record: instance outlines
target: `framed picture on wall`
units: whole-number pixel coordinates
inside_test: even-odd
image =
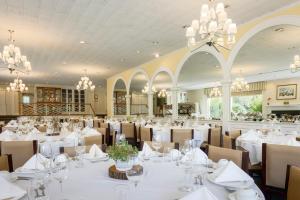
[[[296,99],[297,97],[297,84],[289,84],[287,85],[277,85],[277,89],[276,98],[278,100],[283,100]]]

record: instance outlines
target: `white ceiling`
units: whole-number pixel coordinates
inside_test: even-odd
[[[0,0],[0,46],[6,45],[8,36],[7,29],[11,28],[16,31],[15,38],[22,51],[32,61],[33,72],[23,78],[29,83],[42,83],[74,85],[85,67],[95,84],[103,84],[105,78],[109,77],[128,68],[136,66],[153,59],[153,53],[158,52],[163,55],[176,49],[183,47],[186,43],[182,26],[190,23],[192,19],[199,17],[199,10],[201,5],[208,0],[150,0],[146,1],[136,0],[128,0],[124,1],[116,0]],[[225,0],[224,3],[231,5],[228,9],[229,15],[238,23],[242,23],[291,3],[298,0],[278,0],[270,2],[269,0]],[[4,71],[0,71],[0,82],[8,82],[13,78]],[[80,40],[88,41],[86,45],[79,44]],[[160,45],[153,45],[152,41],[158,41]]]

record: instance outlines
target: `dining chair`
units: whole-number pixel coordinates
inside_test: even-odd
[[[190,140],[194,139],[194,130],[192,129],[171,129],[170,140],[173,143],[178,143],[179,145],[183,145],[185,141],[186,140]]]
[[[144,141],[152,141],[153,133],[153,129],[151,128],[143,127],[139,127],[140,136],[140,140],[141,142]]]
[[[0,171],[4,171],[13,172],[13,165],[12,156],[11,154],[7,154],[5,155],[1,155],[0,158]]]
[[[34,141],[0,141],[0,153],[1,155],[10,154],[12,155],[13,166],[13,170],[14,170],[24,165],[26,162],[28,160],[35,154],[37,153],[38,144],[37,140],[32,140]]]
[[[137,137],[137,142],[140,142],[140,129],[141,125],[139,124],[137,125],[136,123],[135,126]]]
[[[120,129],[121,133],[125,135],[125,137],[129,144],[134,145],[136,145],[137,139],[137,135],[135,125],[135,123],[121,123],[121,125]]]
[[[285,189],[286,175],[287,165],[291,165],[300,166],[300,147],[296,146],[279,145],[275,144],[269,144],[263,143],[262,146],[262,182],[265,192],[269,197],[272,193],[276,193],[284,197],[285,195]]]
[[[97,128],[97,131],[103,135],[104,135],[104,142],[105,144],[109,144],[110,137],[110,133],[108,132],[108,128]]]
[[[229,136],[234,139],[239,138],[237,137],[241,136],[241,130],[232,130],[230,131],[225,131],[225,135]]]
[[[222,126],[221,126],[214,128],[210,128],[208,131],[208,145],[211,145],[221,147],[222,145]]]
[[[223,135],[222,138],[223,142],[222,140],[222,146],[225,148],[232,149],[236,149],[235,140],[235,139],[228,135]]]
[[[107,129],[107,133],[106,137],[107,136],[105,140],[106,140],[106,144],[109,145],[113,144],[112,139],[113,134],[111,132],[110,123],[106,123],[103,121],[99,123],[99,127],[101,128],[105,128]]]
[[[61,154],[66,154],[70,157],[76,157],[77,153],[76,152],[76,147],[60,147],[60,149],[59,149]],[[89,152],[91,147],[93,146],[91,145],[87,145],[83,146],[85,147],[85,153],[88,153]],[[104,152],[106,152],[106,145],[96,145]]]
[[[289,200],[299,200],[300,196],[300,189],[299,191],[300,185],[300,166],[295,166],[289,165],[287,166],[286,181],[285,185],[286,195],[286,199]]]
[[[226,148],[219,147],[211,145],[209,145],[208,148],[208,158],[215,162],[217,162],[221,159],[225,159],[230,160],[246,172],[248,172],[249,153],[250,152],[238,150]]]
[[[175,149],[179,150],[179,145],[178,143],[170,142],[163,142],[160,144],[162,144],[160,149],[157,151],[163,154],[166,149],[167,148],[171,149]],[[152,141],[143,141],[141,142],[141,146],[140,150],[142,151],[144,144],[145,143],[149,145],[152,149],[153,150],[155,149],[152,146]]]
[[[104,144],[104,136],[102,133],[101,135],[97,135],[87,136],[84,137],[84,142],[85,146],[96,144],[96,145],[100,145]]]

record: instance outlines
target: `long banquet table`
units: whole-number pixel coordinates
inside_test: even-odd
[[[138,200],[142,199],[147,200],[174,200],[179,199],[187,194],[187,193],[179,191],[178,188],[182,185],[184,177],[184,170],[181,168],[176,166],[175,162],[158,162],[148,161],[144,163],[147,174],[135,191],[133,187],[128,181],[112,179],[108,177],[108,167],[113,165],[113,160],[91,163],[86,160],[83,168],[75,168],[72,163],[71,165],[68,179],[63,182],[63,194],[60,190],[60,186],[57,181],[52,180],[49,185],[50,199],[53,200],[63,199],[74,200],[89,200],[100,199],[119,200],[118,195],[118,188],[124,186],[129,196],[128,199],[134,200]],[[218,200],[227,200],[228,198],[229,191],[222,187],[204,180],[204,185],[216,196]],[[15,183],[25,190],[29,187],[31,181],[19,180]],[[255,184],[251,187],[259,192],[260,196],[264,199],[262,193]]]

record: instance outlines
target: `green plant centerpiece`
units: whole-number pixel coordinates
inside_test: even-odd
[[[132,159],[138,155],[138,149],[127,143],[129,142],[125,141],[122,141],[120,142],[108,147],[107,152],[110,158],[114,160],[115,162],[116,169],[119,171],[126,171],[132,168],[134,160]]]

